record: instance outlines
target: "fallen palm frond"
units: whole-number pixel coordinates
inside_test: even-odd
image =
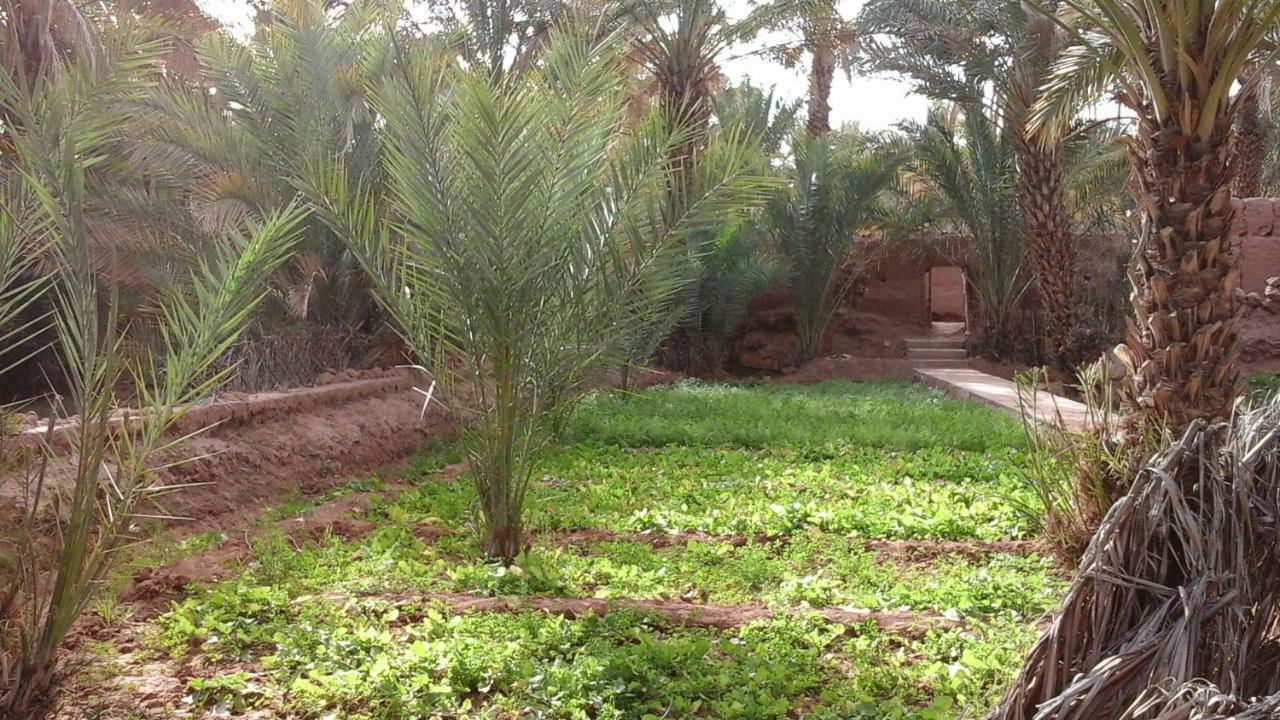
[[[1280,545],[1276,541],[1280,528],[1280,403],[1274,402],[1239,415],[1227,424],[1193,423],[1179,440],[1147,461],[1129,491],[1109,509],[1083,558],[1079,573],[1052,624],[1036,642],[1012,688],[990,717],[994,720],[1050,720],[1263,718],[1274,716],[1277,698],[1254,703],[1250,698],[1272,695],[1280,688],[1280,649],[1275,636],[1280,609]]]

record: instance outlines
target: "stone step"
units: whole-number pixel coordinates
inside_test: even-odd
[[[956,359],[963,360],[967,358],[967,351],[962,347],[919,347],[915,348],[908,348],[906,357],[910,360],[945,359]]]
[[[959,359],[914,359],[910,361],[913,368],[922,369],[936,369],[969,368],[968,360],[964,358]]]
[[[919,348],[964,348],[967,342],[962,334],[957,336],[949,336],[908,338],[904,340],[905,345],[908,350]]]

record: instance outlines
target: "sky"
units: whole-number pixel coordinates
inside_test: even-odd
[[[922,97],[909,94],[909,85],[898,79],[883,77],[867,77],[855,76],[850,80],[837,70],[831,100],[833,128],[854,122],[865,130],[886,130],[902,119],[924,119],[929,103]],[[768,35],[758,39],[752,46],[732,50],[728,59],[722,63],[722,70],[729,79],[736,82],[747,78],[760,87],[774,87],[776,96],[788,99],[803,100],[808,89],[803,67],[789,70],[780,64],[749,53],[752,48],[770,42]],[[231,29],[236,36],[247,37],[252,29],[252,11],[247,0],[196,0],[197,4],[207,13]],[[721,0],[730,16],[740,17],[750,10],[749,0]],[[842,11],[846,17],[853,17],[865,0],[842,0]]]
[[[909,85],[899,78],[854,76],[850,80],[838,69],[833,84],[831,102],[831,126],[838,127],[853,122],[865,130],[880,130],[889,128],[903,119],[924,120],[928,110],[928,100],[921,96],[911,94]],[[759,87],[775,87],[776,96],[803,101],[807,93],[808,83],[804,67],[789,69],[761,57],[748,55],[721,63],[723,72],[734,81],[748,78]],[[722,5],[731,16],[740,17],[750,10],[749,0],[722,0]],[[841,14],[847,18],[854,18],[866,0],[841,0]],[[770,43],[769,35],[762,35],[752,46],[761,46]],[[736,56],[750,51],[749,47],[730,53]]]

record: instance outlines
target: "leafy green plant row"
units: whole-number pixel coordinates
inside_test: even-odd
[[[427,715],[466,718],[652,718],[671,717],[852,719],[943,718],[970,716],[992,699],[1032,636],[1026,628],[1008,624],[981,626],[965,631],[930,632],[916,641],[887,636],[870,626],[847,628],[803,617],[757,622],[723,633],[671,627],[658,617],[622,612],[572,621],[530,612],[452,615],[434,606],[396,606],[376,600],[339,604],[314,598],[298,598],[282,587],[230,582],[164,616],[154,644],[179,655],[195,648],[207,663],[189,684],[193,701],[207,708],[266,708],[303,717],[392,718]]]
[[[1016,450],[981,452],[929,449],[901,452],[853,448],[823,448],[788,450],[747,450],[673,446],[651,449],[624,448],[583,443],[551,452],[543,466],[543,475],[530,486],[528,527],[532,531],[595,528],[624,531],[677,531],[785,535],[815,531],[891,539],[932,538],[954,540],[1026,537],[1036,529],[1035,509],[1038,500],[1024,479],[1029,457]],[[375,510],[374,518],[387,516],[465,526],[475,503],[474,491],[459,483],[442,482],[428,473],[414,490]]]
[[[935,612],[958,618],[1034,619],[1056,604],[1065,583],[1050,559],[996,554],[975,561],[949,554],[926,561],[899,564],[862,549],[860,541],[834,536],[798,537],[789,542],[737,546],[716,542],[699,542],[659,549],[637,542],[599,542],[575,549],[537,544],[508,564],[485,559],[472,540],[457,534],[426,544],[404,526],[386,526],[356,542],[344,542],[335,537],[300,547],[276,532],[255,541],[247,575],[259,583],[288,586],[298,594],[333,592],[376,593],[423,592],[460,592],[482,596],[541,595],[619,599],[672,599],[719,604],[762,604],[777,608],[842,606],[875,610]]]
[[[869,447],[904,450],[938,447],[967,451],[989,451],[1026,448],[1026,440],[1017,421],[975,403],[950,398],[932,389],[911,383],[832,381],[814,385],[759,384],[753,385],[716,384],[687,380],[672,386],[631,393],[596,393],[584,399],[566,425],[562,440],[633,446],[697,445],[751,448],[830,448]]]

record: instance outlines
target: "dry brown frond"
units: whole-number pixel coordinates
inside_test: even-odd
[[[1280,614],[1280,542],[1280,402],[1275,402],[1214,426],[1197,420],[1178,441],[1149,459],[1128,492],[1109,509],[1083,558],[1079,574],[1051,625],[1033,647],[1018,678],[990,719],[1067,720],[1271,717],[1278,704],[1273,698],[1248,711],[1249,698],[1272,695],[1280,688],[1280,657],[1276,643],[1277,618]]]

